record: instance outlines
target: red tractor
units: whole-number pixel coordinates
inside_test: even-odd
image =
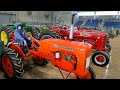
[[[91,34],[98,35],[102,35],[104,39],[107,39],[107,43],[106,44],[107,50],[105,51],[110,52],[111,50],[111,46],[109,42],[109,36],[107,32],[95,30],[87,30],[83,28],[81,30],[79,26],[77,27],[77,31],[79,31],[83,32],[81,31],[85,32],[89,32]]]
[[[111,45],[110,47],[108,36],[107,33],[103,32],[101,32],[94,30],[80,30],[78,27],[77,30],[74,30],[73,35],[73,39],[71,40],[76,41],[82,42],[83,41],[87,43],[90,43],[92,45],[92,49],[96,52],[93,52],[92,57],[91,57],[94,64],[98,66],[102,66],[100,67],[106,66],[109,62],[110,59],[108,51],[109,53],[111,49]],[[62,26],[54,26],[50,28],[50,29],[58,34],[59,34],[59,37],[60,35],[63,40],[65,38],[63,37],[67,37],[69,38],[70,31],[68,26],[64,25]]]
[[[27,46],[26,48],[29,54],[28,56],[25,56],[19,44],[15,42],[14,33],[14,32],[9,33],[10,41],[5,48],[5,49],[1,56],[1,63],[6,76],[11,79],[16,78],[21,78],[23,75],[24,71],[23,69],[24,65],[22,62],[24,61],[29,62],[30,58],[31,60],[32,58],[36,65],[42,66],[47,64],[47,61],[51,61],[51,62],[54,66],[59,68],[60,71],[61,69],[66,71],[69,72],[67,77],[65,78],[62,73],[61,73],[64,79],[67,79],[71,72],[75,74],[75,79],[95,79],[95,73],[91,66],[89,66],[90,62],[91,49],[92,49],[90,44],[87,44],[83,42],[79,42],[66,40],[61,40],[57,34],[51,31],[43,31],[40,33],[39,40],[35,39],[35,38],[28,34],[28,35],[32,40],[32,45],[30,49]]]

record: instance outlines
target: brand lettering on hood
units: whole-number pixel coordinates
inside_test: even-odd
[[[86,33],[80,33],[80,36],[91,36],[91,35],[85,32]]]
[[[62,49],[74,51],[74,48],[72,48],[64,46],[60,46],[56,44],[54,44],[53,47],[56,48],[62,48]]]

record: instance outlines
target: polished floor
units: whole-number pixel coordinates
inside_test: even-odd
[[[110,54],[111,55],[111,59],[109,64],[105,67],[103,67],[95,66],[91,61],[90,65],[92,66],[96,73],[96,79],[120,79],[120,35],[119,37],[115,37],[115,38],[110,40],[110,42],[112,46],[112,50]],[[23,79],[62,79],[62,77],[58,69],[59,68],[57,68],[53,66],[52,65],[51,63],[47,64],[48,65],[44,67],[40,67],[36,65],[32,62],[31,61],[29,66],[28,64],[25,68],[25,72],[22,78]],[[0,79],[5,79],[4,74],[2,70],[0,70]],[[69,79],[73,79],[74,77],[74,76],[72,73],[69,78]],[[68,72],[62,71],[64,74],[64,76],[67,76]]]

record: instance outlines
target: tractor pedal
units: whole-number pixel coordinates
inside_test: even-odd
[[[29,47],[29,49],[34,49],[31,47]]]

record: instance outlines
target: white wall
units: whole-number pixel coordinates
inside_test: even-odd
[[[57,16],[61,18],[59,19],[64,21],[64,24],[70,25],[71,24],[72,16],[72,12],[70,11],[53,11],[53,22],[55,25],[55,17],[57,17]]]
[[[33,22],[47,22],[51,23],[51,11],[32,11],[32,15],[28,16],[30,15],[27,15],[26,11],[17,11],[16,13],[17,17],[16,15],[17,18],[15,18],[21,20],[19,21]],[[48,15],[48,18],[45,17],[45,15]]]
[[[52,21],[52,14],[51,16],[52,12],[50,11],[39,11],[39,22],[46,22],[51,23]],[[45,15],[49,15],[48,18],[45,18]]]
[[[0,11],[0,13],[13,14],[17,15],[13,17],[13,20],[18,20],[28,22],[46,22],[44,23],[48,22],[51,23],[52,21],[52,17],[51,13],[52,15],[52,11],[32,11],[32,15],[29,16],[27,12],[28,11]],[[45,16],[46,14],[49,15],[47,19]]]
[[[55,23],[55,17],[58,16],[61,18],[59,19],[64,21],[64,24],[70,25],[71,24],[72,14],[71,15],[72,11],[32,11],[32,15],[30,16],[28,16],[26,11],[0,11],[0,12],[5,13],[10,13],[15,14],[17,15],[13,17],[13,20],[18,20],[28,22],[41,22],[48,23],[46,22],[51,23],[53,23],[51,22]],[[45,14],[48,14],[50,16],[47,18],[45,18]]]
[[[27,11],[16,11],[16,20],[24,21],[29,22],[37,22],[38,20],[38,18],[37,11],[32,11],[32,15],[29,16],[27,13]]]
[[[72,16],[71,11],[62,11],[60,12],[61,18],[61,20],[64,20],[64,23],[68,25],[71,25]]]

